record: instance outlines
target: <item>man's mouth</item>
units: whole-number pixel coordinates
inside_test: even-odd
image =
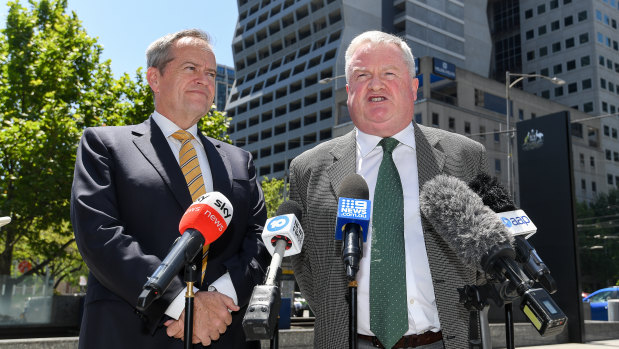
[[[380,102],[386,100],[386,98],[382,96],[372,96],[374,97],[370,97],[369,100],[371,102]]]

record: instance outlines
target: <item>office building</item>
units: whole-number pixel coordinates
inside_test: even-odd
[[[381,29],[403,37],[410,45],[416,57],[433,57],[432,62],[440,62],[448,70],[467,72],[459,75],[471,74],[481,79],[494,78],[504,82],[505,70],[550,75],[559,63],[550,63],[545,59],[567,60],[562,62],[561,73],[572,72],[572,61],[566,59],[566,37],[561,39],[561,51],[552,53],[556,39],[549,39],[553,31],[548,26],[545,38],[548,52],[536,67],[526,58],[533,45],[542,45],[542,40],[538,42],[536,18],[550,26],[550,18],[538,17],[539,4],[544,3],[549,13],[556,1],[492,0],[459,1],[430,2],[414,0],[379,1],[369,0],[238,0],[239,17],[232,45],[237,79],[230,93],[226,110],[231,118],[230,136],[236,144],[253,153],[259,176],[283,177],[295,156],[323,141],[339,135],[350,126],[350,118],[347,110],[344,73],[344,53],[351,39],[363,31]],[[566,77],[567,85],[555,86],[542,79],[525,79],[523,86],[544,99],[554,99],[562,88],[564,95],[557,102],[576,107],[573,111],[591,113],[586,102],[574,102],[581,95],[583,80],[593,72],[585,70]],[[595,193],[604,191],[608,184],[619,184],[619,159],[608,162],[607,154],[596,163],[618,168],[609,171],[602,185],[599,178],[600,165],[592,172],[586,168],[581,176],[586,182],[586,191],[581,198],[588,198]],[[579,13],[583,11],[581,2],[561,0],[555,16],[561,16],[561,30],[553,33],[573,36],[578,43],[581,36],[576,29]],[[465,82],[460,78],[440,83],[420,99],[432,106],[434,101],[449,104],[452,97]],[[506,136],[499,134],[497,144],[491,143],[492,152],[496,152],[491,166],[502,180],[506,180]],[[610,122],[606,126],[592,127],[598,130],[608,129],[608,137],[603,135],[597,146],[610,151],[611,158],[619,150],[616,135],[619,125]],[[528,106],[529,102],[522,102],[526,107],[514,109],[511,129],[516,121],[557,111],[559,104],[552,104],[551,110]],[[472,112],[487,122],[478,124],[488,132],[505,130],[505,98],[501,112],[498,107],[493,118]],[[614,0],[596,0],[587,11],[588,20],[597,17],[595,9],[604,7],[610,13]],[[599,29],[605,46],[607,36],[611,45],[600,51],[614,52],[612,34],[613,19],[609,13],[608,28]],[[464,116],[442,114],[447,119],[436,126],[446,129],[463,122]],[[504,83],[491,84],[496,90],[487,92],[495,96],[505,96]],[[611,60],[612,69],[619,58],[613,58],[607,53],[599,53],[604,55],[604,69],[609,73],[607,58]],[[617,82],[606,77],[605,91],[617,91]],[[600,59],[590,46],[587,51],[591,67]],[[601,90],[599,78],[590,76],[591,91]],[[422,118],[422,124],[434,126],[431,113]],[[563,30],[566,19],[573,12],[573,22],[568,30]],[[608,99],[605,106],[609,111],[619,103]],[[513,100],[521,93],[518,85],[511,89]],[[528,33],[535,26],[535,39],[526,40]],[[589,32],[590,40],[597,42],[597,33]],[[578,87],[578,93],[570,92],[574,82]],[[579,68],[582,63],[579,56],[574,58]],[[604,11],[600,10],[602,18],[601,26],[604,27]],[[530,7],[535,16],[527,18]],[[604,110],[601,98],[597,109]],[[588,152],[582,152],[590,164]],[[335,78],[322,84],[324,78]],[[532,96],[524,95],[523,101]],[[472,118],[469,126],[474,128]],[[592,105],[598,103],[591,98]]]
[[[218,111],[225,111],[226,102],[230,94],[230,92],[235,80],[235,72],[233,68],[224,65],[218,64],[217,65],[216,84],[214,102],[216,106]]]

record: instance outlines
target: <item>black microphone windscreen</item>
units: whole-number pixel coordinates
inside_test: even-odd
[[[296,215],[297,219],[297,220],[301,221],[302,217],[302,208],[298,202],[291,200],[287,200],[289,201],[284,201],[279,207],[276,212],[276,216],[291,214],[291,213]]]
[[[367,183],[363,177],[356,173],[347,176],[342,182],[339,188],[338,197],[342,197],[356,199],[369,200],[369,189]]]
[[[484,173],[480,173],[469,183],[469,187],[478,195],[480,196],[484,204],[492,209],[493,211],[498,213],[503,212],[516,210],[518,209],[505,188],[499,183],[497,178]]]
[[[437,232],[452,249],[464,264],[475,267],[479,270],[484,270],[481,265],[481,261],[493,247],[507,243],[511,245],[513,238],[506,232],[503,224],[489,207],[485,206],[480,198],[462,181],[454,177],[445,175],[440,175],[425,183],[420,193],[420,209]]]

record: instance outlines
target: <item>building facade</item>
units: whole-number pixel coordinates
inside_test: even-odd
[[[235,81],[235,72],[233,68],[223,65],[217,63],[216,85],[214,102],[216,106],[218,111],[225,111],[226,103],[233,85]]]
[[[579,18],[585,15],[590,26],[598,19],[596,9],[613,10],[612,0],[573,1],[482,0],[460,1],[431,2],[418,0],[238,0],[239,17],[232,46],[236,70],[236,80],[227,102],[226,111],[231,118],[230,135],[233,142],[253,153],[259,176],[285,177],[290,162],[295,156],[323,141],[335,137],[351,127],[346,101],[344,70],[344,53],[351,39],[365,30],[385,30],[403,37],[410,45],[416,57],[424,57],[419,65],[425,69],[434,69],[436,61],[451,68],[458,76],[435,81],[426,74],[417,110],[425,110],[420,123],[467,134],[499,132],[484,137],[491,157],[491,172],[506,182],[506,135],[500,132],[505,130],[505,85],[487,78],[505,76],[505,70],[546,75],[558,72],[574,74],[563,77],[568,84],[556,87],[541,79],[525,79],[522,86],[539,97],[523,92],[516,87],[511,89],[513,108],[510,129],[517,121],[571,108],[572,117],[604,110],[603,99],[595,100],[582,88],[583,80],[590,79],[592,94],[601,89],[600,68],[605,74],[606,107],[609,112],[619,104],[610,97],[618,84],[607,75],[613,73],[619,58],[613,58],[613,19],[610,13],[606,29],[604,12],[600,10],[602,21],[588,31],[589,43],[584,48],[568,60],[566,53],[578,47],[582,36]],[[619,184],[619,145],[616,133],[619,125],[608,119],[596,126],[587,124],[583,133],[598,138],[597,153],[587,147],[582,152],[586,166],[594,156],[595,170],[583,165],[575,187],[584,179],[586,188],[577,196],[582,200],[588,200],[611,185]],[[480,113],[461,88],[468,84],[462,76],[474,78],[480,84],[468,86],[477,93],[471,100],[484,100],[495,109]],[[538,25],[535,19],[548,25],[543,41],[537,41]],[[561,34],[561,50],[553,53],[553,45],[557,40],[549,36]],[[538,53],[544,44],[549,52],[538,60]],[[553,31],[549,26],[556,20],[560,21],[560,30]],[[581,72],[576,72],[587,59],[590,64]],[[572,23],[565,29],[566,18],[572,15]],[[601,44],[597,40],[598,26],[603,39]],[[535,28],[533,39],[527,39],[531,28]],[[529,52],[534,50],[536,58],[529,60]],[[551,11],[558,19],[545,18]],[[542,2],[547,10],[538,14]],[[578,86],[577,92],[570,92],[574,83]],[[491,92],[484,86],[494,86]],[[457,125],[467,126],[461,131]],[[562,104],[551,103],[550,98]]]

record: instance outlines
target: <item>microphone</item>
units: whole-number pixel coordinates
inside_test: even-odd
[[[342,257],[346,270],[346,276],[349,282],[355,280],[356,274],[359,268],[359,262],[362,257],[362,245],[367,239],[367,233],[369,225],[371,208],[371,202],[368,200],[369,196],[369,190],[365,179],[361,176],[357,174],[351,174],[345,178],[340,186],[338,196],[338,208],[335,235],[335,239],[339,241],[343,238],[342,251]]]
[[[516,254],[511,246],[514,239],[505,229],[503,224],[489,207],[485,206],[481,198],[472,191],[464,181],[445,175],[439,175],[424,184],[420,194],[420,209],[437,232],[453,250],[463,263],[486,273],[492,278],[508,285],[502,290],[501,299],[508,299],[511,293],[516,292],[522,299],[520,308],[542,336],[559,333],[566,324],[567,318],[545,290],[532,288],[533,282],[524,273],[514,259]]]
[[[550,294],[554,294],[557,290],[556,282],[550,274],[550,270],[544,263],[533,246],[526,240],[537,231],[537,228],[523,210],[518,209],[504,187],[500,185],[497,179],[483,173],[478,175],[469,183],[469,187],[480,196],[484,204],[495,211],[505,226],[506,230],[514,237],[514,245],[516,252],[516,260],[523,265],[525,273],[532,279],[540,283]]]
[[[218,192],[210,192],[199,197],[185,212],[179,224],[179,230],[182,236],[176,240],[168,254],[144,285],[142,293],[138,296],[137,309],[144,312],[150,305],[164,293],[169,286],[173,278],[177,276],[183,266],[191,262],[202,250],[203,244],[209,244],[219,238],[226,229],[232,217],[233,209],[229,200],[222,194]]]
[[[262,235],[262,240],[273,257],[267,271],[264,285],[258,285],[254,287],[247,310],[242,322],[243,329],[247,340],[271,339],[273,335],[281,303],[281,294],[279,288],[279,280],[281,276],[281,265],[283,257],[297,254],[301,252],[304,236],[300,221],[302,217],[302,208],[297,202],[289,200],[282,203],[276,212],[276,216],[267,220]]]

